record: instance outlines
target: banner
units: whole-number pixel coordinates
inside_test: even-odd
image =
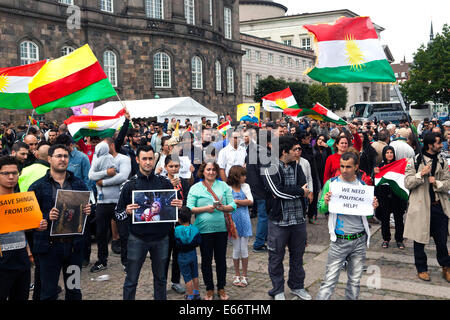
[[[260,104],[258,103],[243,103],[237,106],[237,118],[235,118],[239,121],[248,121],[256,124],[259,123],[260,119]]]
[[[330,212],[341,214],[365,216],[370,216],[374,214],[373,204],[374,196],[374,186],[358,185],[352,185],[347,183],[335,182],[330,183],[330,190],[332,194],[328,207]]]
[[[34,192],[25,192],[21,193],[16,193],[0,196],[0,234],[31,229],[38,228],[43,217]]]

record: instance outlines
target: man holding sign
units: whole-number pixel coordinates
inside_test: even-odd
[[[17,184],[19,175],[18,164],[14,158],[9,156],[0,157],[0,192],[1,204],[2,224],[2,229],[14,225],[10,228],[17,230],[6,233],[0,233],[0,300],[28,300],[31,277],[30,268],[31,266],[26,247],[27,246],[24,229],[9,220],[15,219],[15,216],[22,215],[21,220],[27,220],[24,215],[28,216],[28,213],[22,213],[24,208],[15,202],[17,197],[3,200],[3,196],[7,195],[14,194],[14,189]],[[39,219],[34,223],[38,231],[44,231],[47,227],[47,222],[42,216],[39,224]],[[27,221],[23,221],[23,225],[26,229]],[[6,203],[11,203],[10,207]]]
[[[373,215],[373,211],[378,205],[378,200],[372,196],[367,200],[366,193],[372,189],[373,196],[373,187],[361,188],[366,184],[357,178],[356,173],[359,166],[359,160],[356,154],[346,151],[340,158],[340,175],[327,181],[323,189],[321,198],[318,203],[318,212],[323,213],[330,211],[328,223],[331,242],[328,257],[325,276],[316,299],[321,300],[326,300],[330,299],[339,278],[340,271],[344,262],[348,260],[348,279],[346,291],[346,300],[353,300],[358,299],[360,289],[359,285],[362,274],[366,256],[366,243],[369,247],[370,232],[366,215]],[[334,190],[333,184],[337,184],[340,194],[333,194],[330,189]],[[372,208],[367,210],[367,201],[372,204]],[[359,212],[359,216],[354,213],[355,207]]]

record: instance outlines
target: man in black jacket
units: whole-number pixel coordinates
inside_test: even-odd
[[[303,268],[303,257],[306,241],[306,233],[305,214],[306,210],[305,199],[309,192],[304,174],[299,164],[295,163],[295,151],[294,146],[299,143],[292,137],[279,137],[279,162],[265,169],[264,184],[271,193],[267,201],[268,215],[269,219],[268,228],[269,272],[273,287],[268,293],[276,300],[285,300],[284,291],[284,273],[283,262],[286,245],[289,249],[290,260],[288,285],[292,293],[304,300],[312,300],[311,296],[304,288],[305,272]]]
[[[167,223],[133,224],[129,218],[129,235],[128,242],[126,276],[123,289],[123,300],[134,300],[140,272],[148,251],[150,253],[152,264],[152,270],[154,278],[154,300],[166,300],[166,286],[167,280],[165,268],[168,259],[169,237],[169,233],[172,222]],[[136,175],[123,185],[116,209],[116,218],[121,221],[126,220],[128,215],[132,215],[134,210],[138,209],[140,205],[132,203],[132,190],[173,190],[174,188],[167,178],[155,175],[153,170],[155,158],[152,146],[140,146],[137,150],[136,160],[139,166],[139,170]],[[172,200],[171,205],[181,208],[182,204],[182,200]]]

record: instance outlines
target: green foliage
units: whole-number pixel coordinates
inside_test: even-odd
[[[445,23],[441,34],[437,34],[434,40],[426,47],[423,44],[414,55],[413,63],[410,69],[410,80],[400,84],[400,88],[407,101],[414,101],[418,104],[422,104],[428,101],[440,102],[446,104],[450,104],[450,27]]]
[[[305,107],[310,108],[314,106],[317,102],[321,104],[327,108],[330,109],[330,98],[329,94],[328,89],[327,87],[320,84],[313,84],[309,86],[308,90],[308,94],[306,98],[305,105]]]
[[[290,88],[292,93],[296,100],[298,105],[301,107],[303,107],[307,106],[306,102],[309,86],[309,85],[305,83],[295,82],[289,82],[288,84]]]
[[[326,88],[328,88],[328,92],[330,99],[330,107],[333,111],[341,109],[344,110],[346,106],[348,101],[347,96],[348,98],[348,91],[346,87],[342,85],[336,84],[338,85],[331,85]]]
[[[283,90],[283,89],[287,88],[288,85],[286,81],[269,76],[268,78],[263,79],[258,82],[254,91],[254,101],[257,102],[261,103],[262,101],[262,97],[270,93]]]

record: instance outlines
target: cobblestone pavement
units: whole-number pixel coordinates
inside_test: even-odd
[[[381,248],[382,238],[379,224],[371,224],[372,237],[366,263],[368,269],[361,280],[360,300],[423,300],[450,299],[450,285],[442,278],[441,269],[437,263],[435,246],[432,241],[426,246],[431,282],[425,282],[417,278],[413,256],[412,241],[405,240],[406,250],[399,250],[393,241],[388,249]],[[92,246],[91,265],[82,269],[81,287],[84,300],[121,300],[125,274],[120,263],[120,256],[110,252],[107,270],[92,274],[89,270],[96,258],[97,250],[95,242]],[[232,277],[234,273],[231,242],[228,246],[227,261],[228,270],[226,291],[232,300],[266,300],[271,299],[267,293],[271,288],[271,282],[268,274],[267,259],[268,253],[254,253],[251,249],[254,238],[249,240],[249,286],[245,288],[232,286]],[[317,294],[324,274],[328,250],[329,240],[326,217],[322,216],[317,220],[317,225],[307,224],[308,244],[304,257],[304,266],[306,274],[305,287],[313,297]],[[140,276],[136,296],[136,300],[146,300],[153,299],[153,282],[151,270],[151,262],[148,258],[143,266]],[[346,272],[342,272],[332,300],[345,300]],[[183,300],[183,296],[170,289],[170,269],[167,294],[168,300]],[[101,275],[110,275],[110,280],[100,282],[91,280]],[[206,293],[199,266],[200,291],[202,296]],[[286,299],[291,300],[299,299],[290,293],[286,283],[285,288]],[[287,277],[289,261],[289,254],[287,250],[285,260],[285,277]],[[256,219],[252,219],[253,230],[256,230]],[[60,299],[64,299],[64,290],[60,295]],[[60,285],[64,288],[61,276]],[[201,259],[199,254],[199,264]]]

